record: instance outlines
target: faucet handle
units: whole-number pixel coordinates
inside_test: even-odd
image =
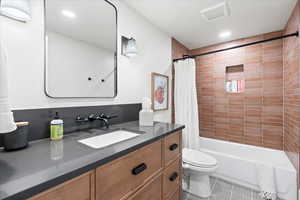
[[[103,119],[108,119],[107,115],[103,113],[102,113],[98,116]]]
[[[94,121],[98,119],[97,118],[95,114],[90,114],[88,117],[89,122],[90,121]]]
[[[106,119],[110,119],[118,117],[118,115],[107,115],[103,113],[102,113],[98,116],[101,118]]]
[[[75,118],[76,122],[88,122],[89,120],[89,119],[85,117],[82,117],[79,115]]]

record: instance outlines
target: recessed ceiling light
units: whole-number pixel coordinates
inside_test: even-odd
[[[77,15],[73,12],[69,10],[62,10],[62,14],[66,17],[71,18],[75,18],[76,16]]]
[[[226,38],[231,36],[231,32],[230,31],[226,31],[219,34],[220,39],[221,38]]]

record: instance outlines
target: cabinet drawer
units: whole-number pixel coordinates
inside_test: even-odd
[[[127,200],[161,200],[162,198],[162,175],[160,175],[154,179],[149,183],[147,184],[135,194]]]
[[[168,168],[166,168],[163,174],[163,191],[165,199],[167,199],[168,198],[178,190],[181,182],[181,173],[180,175],[181,169],[181,159],[179,158],[173,162]]]
[[[95,195],[94,186],[95,177],[94,170],[90,172],[89,172],[57,186],[39,194],[29,199],[32,200],[94,200]]]
[[[116,160],[106,164],[96,169],[96,200],[117,200],[125,198],[132,194],[134,192],[145,183],[151,179],[158,172],[162,169],[162,142],[161,140],[146,146],[138,150]]]
[[[164,152],[165,166],[169,165],[181,152],[181,139],[180,141],[181,134],[182,133],[179,132],[175,133],[166,137],[164,140]]]
[[[180,196],[180,190],[179,189],[167,200],[180,200],[181,199]]]

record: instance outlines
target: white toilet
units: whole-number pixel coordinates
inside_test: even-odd
[[[210,197],[212,192],[211,189],[209,176],[217,170],[218,164],[216,159],[206,153],[195,150],[184,148],[182,152],[183,166],[184,176],[186,176],[186,183],[183,184],[183,189],[187,192],[202,198],[205,198]]]

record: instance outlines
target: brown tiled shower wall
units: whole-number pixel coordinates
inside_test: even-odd
[[[200,125],[200,136],[219,139],[241,143],[278,149],[283,149],[283,60],[282,56],[283,40],[274,41],[208,55],[196,58],[197,68],[197,83],[198,101]],[[225,91],[226,71],[227,66],[243,65],[244,71],[241,78],[245,80],[245,91],[241,93],[229,93]],[[203,52],[220,49],[265,39],[281,35],[282,31],[266,34],[222,44],[190,51],[190,54],[197,54]]]
[[[299,171],[299,167],[300,133],[300,89],[299,52],[299,38],[292,37],[284,39],[283,44],[283,52],[284,74],[284,125],[284,150],[294,165]],[[292,33],[298,30],[299,22],[299,6],[297,5],[283,33],[288,34]]]

